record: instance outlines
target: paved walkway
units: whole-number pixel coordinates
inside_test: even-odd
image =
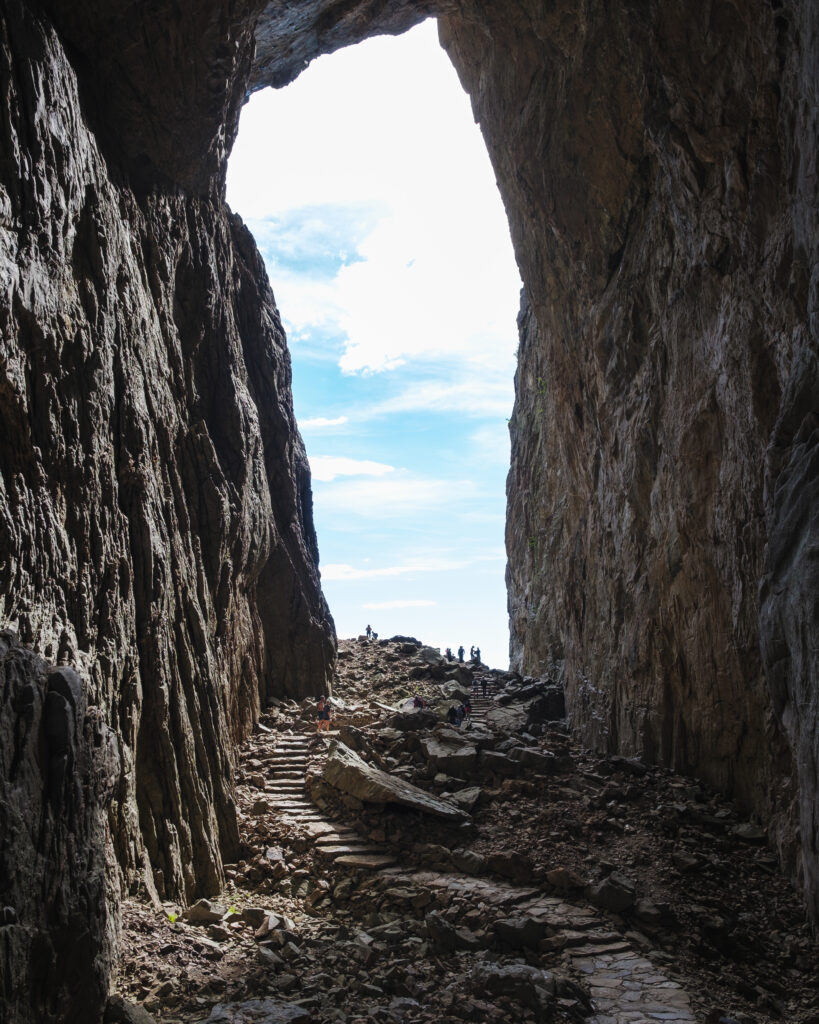
[[[572,904],[558,897],[547,897],[538,890],[464,875],[424,871],[408,872],[395,866],[395,859],[384,847],[366,842],[350,829],[330,821],[310,799],[306,791],[305,779],[312,733],[296,732],[252,736],[253,754],[265,778],[264,793],[279,814],[302,827],[313,838],[315,852],[348,869],[374,872],[391,888],[399,882],[420,889],[443,890],[453,897],[462,897],[493,909],[497,918],[531,918],[545,926],[562,965],[589,987],[595,1010],[589,1024],[695,1024],[688,995],[618,933],[591,907]],[[472,717],[484,714],[492,699],[475,698]]]
[[[546,897],[537,890],[468,876],[430,872],[406,873],[397,868],[380,872],[392,887],[398,882],[420,888],[444,890],[454,896],[462,895],[477,903],[483,903],[495,910],[498,917],[531,918],[547,926],[557,950],[562,945],[562,964],[589,987],[595,1010],[589,1024],[656,1024],[663,1021],[673,1024],[694,1024],[695,1020],[688,995],[677,983],[669,979],[645,956],[635,950],[627,939],[610,929],[610,925],[591,908],[569,903],[557,897]]]

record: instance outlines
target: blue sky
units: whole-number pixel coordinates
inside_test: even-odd
[[[316,60],[290,87],[256,93],[245,107],[228,174],[228,201],[252,229],[266,262],[292,354],[295,411],[311,463],[323,586],[341,637],[359,634],[368,622],[382,635],[412,634],[437,647],[479,644],[485,661],[500,668],[508,665],[504,538],[505,482],[509,459],[508,418],[512,410],[519,281],[505,217],[485,148],[454,70],[438,44],[435,24],[428,21],[400,38],[382,37]]]

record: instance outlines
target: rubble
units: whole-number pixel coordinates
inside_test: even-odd
[[[705,787],[633,759],[594,756],[576,746],[564,722],[534,722],[529,712],[551,683],[482,670],[490,681],[487,705],[527,711],[514,731],[491,727],[480,707],[459,731],[440,721],[451,691],[431,674],[409,681],[421,644],[403,637],[395,642],[342,641],[331,737],[315,735],[311,702],[277,701],[243,751],[236,777],[243,846],[238,863],[227,866],[228,888],[184,912],[169,905],[159,917],[150,907],[127,902],[120,992],[152,1014],[158,1024],[211,1024],[209,1013],[274,1001],[319,1024],[429,1024],[462,1020],[580,1022],[689,1021],[725,1017],[749,1024],[819,1020],[817,948],[792,890],[751,822]],[[396,727],[397,709],[416,692],[429,704],[427,724],[408,730]],[[326,775],[329,764],[355,765],[358,782],[344,791]],[[414,793],[415,806],[386,801],[386,792]],[[439,817],[427,812],[437,802],[456,814]],[[259,799],[270,805],[260,816],[252,812]],[[374,778],[387,790],[364,788]]]

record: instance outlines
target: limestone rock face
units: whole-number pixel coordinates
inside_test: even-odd
[[[458,13],[442,21],[441,36],[472,98],[505,200],[524,285],[508,497],[508,583],[513,667],[536,675],[550,668],[563,674],[572,722],[591,745],[675,766],[704,778],[765,818],[785,860],[798,867],[797,826],[801,829],[810,903],[817,911],[817,697],[815,569],[817,460],[817,345],[811,298],[816,277],[816,180],[808,170],[816,158],[816,10],[809,4],[720,3],[695,10],[685,3],[572,3],[487,5],[464,1]]]
[[[0,631],[0,965],[0,1019],[18,1024],[78,1023],[101,1020],[118,930],[117,916],[106,905],[112,894],[106,891],[106,842],[107,808],[114,794],[119,756],[116,734],[104,723],[98,708],[87,707],[86,683],[70,668],[54,669],[22,647],[12,634]]]
[[[119,737],[111,831],[118,861],[131,885],[141,879],[169,898],[190,899],[220,886],[223,856],[234,856],[238,839],[231,779],[232,742],[249,731],[266,692],[297,696],[326,691],[334,653],[334,631],[319,585],[308,466],[291,407],[289,356],[263,265],[248,233],[216,195],[132,191],[101,147],[113,125],[96,135],[90,123],[108,108],[88,109],[90,80],[78,77],[52,24],[13,0],[0,12],[0,64],[6,87],[0,100],[0,439],[0,621],[15,628],[23,642],[52,662],[75,664],[88,681],[88,698]]]

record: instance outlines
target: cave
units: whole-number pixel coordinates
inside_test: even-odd
[[[377,33],[399,33],[430,16],[470,98],[499,184],[524,285],[507,513],[510,662],[518,672],[561,680],[575,737],[591,750],[673,770],[712,786],[761,824],[814,922],[819,911],[817,668],[819,453],[819,367],[814,316],[818,243],[816,163],[819,8],[805,0],[711,0],[701,5],[651,0],[321,0],[127,4],[94,0],[2,0],[0,53],[3,87],[0,163],[1,366],[0,391],[0,1007],[19,1023],[100,1020],[119,934],[118,893],[189,904],[220,889],[240,847],[233,777],[237,746],[251,734],[268,699],[298,699],[329,691],[336,661],[337,637],[320,585],[309,471],[292,410],[289,354],[268,278],[250,233],[224,203],[225,166],[248,93],[290,83],[313,58]]]

